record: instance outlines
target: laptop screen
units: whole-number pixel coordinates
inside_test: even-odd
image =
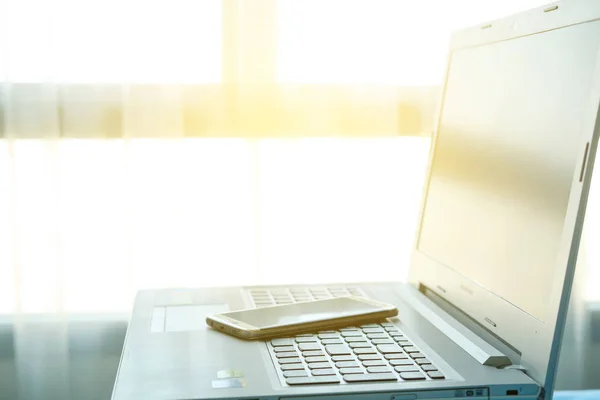
[[[418,245],[420,251],[541,321],[547,318],[547,300],[550,296],[573,177],[579,170],[578,160],[584,117],[588,105],[600,37],[600,20],[511,40],[458,50],[452,54],[443,106]]]

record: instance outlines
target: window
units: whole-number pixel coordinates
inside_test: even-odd
[[[404,85],[402,86],[439,85],[442,79],[450,35],[452,31],[488,20],[544,4],[549,0],[506,0],[502,1],[460,0],[448,1],[424,0],[279,0],[277,56],[279,81],[295,83],[327,83],[348,84],[355,83]]]
[[[0,32],[0,80],[15,82],[117,83],[211,83],[221,81],[221,0],[158,0],[152,1],[130,0],[5,0],[0,2],[0,15],[2,28]]]

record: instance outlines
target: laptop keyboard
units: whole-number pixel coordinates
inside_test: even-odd
[[[391,321],[385,321],[380,323],[349,327],[337,330],[323,331],[312,334],[302,334],[292,337],[274,339],[266,343],[281,379],[288,385],[337,384],[348,384],[355,383],[442,380],[446,377],[419,348]],[[249,292],[256,307],[261,307],[342,296],[350,294],[360,296],[366,295],[357,287],[342,288],[338,287],[328,288],[251,289]]]
[[[318,300],[351,295],[358,296],[364,296],[364,293],[358,287],[345,287],[336,286],[332,287],[298,287],[288,288],[266,289],[253,288],[249,290],[250,297],[252,298],[253,304],[256,308],[285,304],[289,304],[297,302]]]

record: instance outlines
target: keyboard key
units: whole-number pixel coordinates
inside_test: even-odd
[[[253,301],[256,303],[271,303],[272,301],[272,299],[268,296],[253,296]]]
[[[426,357],[421,353],[411,353],[409,354],[413,359],[424,358]]]
[[[368,367],[386,366],[387,365],[385,361],[381,360],[370,360],[366,361],[363,361],[363,366]]]
[[[297,302],[303,302],[312,301],[313,299],[312,297],[296,296],[294,296],[294,300]]]
[[[354,349],[355,348],[370,348],[371,346],[372,345],[368,342],[353,342],[348,344],[349,347]]]
[[[304,370],[293,370],[289,371],[285,371],[282,375],[286,378],[293,377],[303,377],[308,376],[307,372]]]
[[[340,337],[339,334],[335,333],[321,333],[317,336],[321,339],[338,339],[339,341]]]
[[[300,343],[299,345],[298,343],[298,347],[301,351],[316,350],[321,350],[321,346],[319,344],[315,343]]]
[[[367,339],[362,336],[358,337],[345,337],[345,341],[349,343],[360,342],[367,342]]]
[[[290,304],[294,303],[294,301],[290,299],[291,300],[276,300],[275,302],[277,305]]]
[[[387,339],[388,337],[388,335],[384,333],[370,333],[366,334],[366,336],[371,339]]]
[[[377,353],[375,349],[371,347],[372,348],[357,348],[353,349],[353,350],[356,355],[371,354],[375,354]]]
[[[311,357],[306,357],[305,360],[307,363],[322,362],[328,362],[328,361],[327,357],[323,356],[313,356]]]
[[[355,360],[355,357],[351,355],[338,355],[336,356],[332,356],[331,358],[334,362],[345,361],[351,361]]]
[[[312,334],[299,334],[295,336],[297,337],[295,338],[304,337],[316,337],[316,335]]]
[[[303,351],[302,354],[305,357],[318,356],[322,356],[325,354],[320,350],[311,350],[307,351]]]
[[[436,367],[433,365],[422,365],[421,368],[422,369],[427,372],[436,371],[437,371],[437,367]]]
[[[306,290],[291,290],[290,293],[293,297],[312,297],[312,295]]]
[[[431,363],[428,359],[424,358],[418,358],[420,359],[415,359],[415,362],[419,365],[431,364]]]
[[[269,293],[261,293],[259,294],[252,294],[251,297],[253,301],[270,301],[271,299],[271,297],[267,294]]]
[[[325,348],[328,354],[332,355],[348,355],[352,354],[350,349],[348,346],[344,345],[326,345]],[[356,348],[355,353],[357,349]]]
[[[297,357],[292,357],[290,358],[282,358],[278,359],[279,364],[287,364],[300,363],[301,361],[301,359]]]
[[[334,375],[336,374],[334,370],[330,368],[326,368],[328,369],[316,369],[311,371],[313,376],[319,376]]]
[[[352,326],[350,327],[341,328],[340,331],[344,332],[347,331],[357,331],[360,329],[357,327]]]
[[[388,362],[393,366],[399,366],[414,365],[411,359],[393,359]]]
[[[378,324],[366,324],[364,325],[360,325],[361,328],[377,328],[381,326]]]
[[[310,292],[308,290],[304,289],[292,288],[294,289],[290,289],[290,293],[294,296],[305,296],[310,295]]]
[[[395,327],[395,325],[393,323],[389,322],[382,322],[380,325],[384,327]]]
[[[308,293],[308,289],[304,288],[297,288],[293,287],[295,288],[290,288],[290,293],[295,294],[301,294]]]
[[[400,338],[405,336],[400,332],[391,331],[387,333],[389,334],[389,335],[396,338],[396,337]]]
[[[387,326],[383,328],[388,332],[399,332],[399,329],[397,327],[393,326]]]
[[[298,337],[294,340],[298,343],[302,343],[317,342],[318,339],[315,337]]]
[[[363,335],[361,331],[354,330],[351,330],[347,331],[343,331],[342,330],[341,335],[347,338],[350,337],[363,337]]]
[[[421,380],[426,379],[424,375],[422,373],[418,372],[404,372],[399,374],[402,379],[407,380]]]
[[[364,372],[361,367],[357,367],[353,368],[340,368],[339,371],[342,375],[353,374],[363,374]]]
[[[323,345],[336,344],[343,344],[343,342],[339,339],[325,339],[321,340],[321,342]]]
[[[441,372],[437,371],[430,371],[432,372],[428,372],[429,377],[433,379],[443,379],[445,378],[443,374]]]
[[[408,340],[407,340],[403,338],[394,338],[400,340],[396,340],[397,344],[401,346],[402,347],[413,346],[413,343]]]
[[[269,293],[269,290],[267,289],[250,289],[250,293],[255,294],[265,293]]]
[[[297,357],[298,355],[299,354],[295,351],[290,351],[292,352],[285,352],[277,353],[276,356],[279,359],[286,358]]]
[[[404,353],[391,353],[389,354],[385,354],[384,357],[385,358],[388,360],[407,359],[408,359],[408,356]]]
[[[385,366],[375,366],[371,367],[368,367],[367,370],[368,373],[387,373],[392,372],[389,367]]]
[[[394,368],[396,372],[401,373],[417,371],[419,371],[418,367],[414,365],[407,365],[405,366],[395,366]]]
[[[308,363],[308,368],[312,370],[313,369],[331,368],[333,366],[328,362],[317,362],[313,363]]]
[[[385,332],[383,328],[377,327],[379,328],[363,328],[362,330],[363,332],[368,334],[371,333],[383,333]]]
[[[404,351],[408,353],[416,353],[420,351],[419,349],[414,346],[406,346],[405,348],[404,346]]]
[[[381,356],[378,354],[363,354],[365,355],[360,355],[359,354],[358,359],[362,361],[373,360],[381,360]]]
[[[296,301],[298,302],[305,301],[309,301],[313,300],[313,296],[305,294],[292,294],[292,298]]]
[[[383,354],[396,353],[403,353],[403,351],[401,347],[395,344],[380,344],[382,345],[377,345],[377,349]]]
[[[294,370],[304,370],[304,368],[303,364],[299,363],[295,363],[293,364],[288,364],[282,365],[280,366],[281,370],[285,371]]]
[[[341,362],[336,362],[336,364],[335,364],[337,368],[344,368],[359,367],[360,365],[355,361],[339,361]]]
[[[294,342],[294,340],[290,338],[283,338],[279,339],[275,339],[271,340],[271,343],[273,347],[289,346],[293,346]]]
[[[339,383],[340,381],[338,377],[334,375],[329,376],[324,376],[302,377],[297,377],[287,378],[285,382],[289,385],[299,385],[322,384],[326,384]]]
[[[342,378],[349,383],[358,382],[366,382],[389,381],[397,381],[397,377],[392,373],[383,373],[379,374],[352,374],[346,375]]]
[[[295,351],[295,348],[292,346],[283,346],[279,347],[276,347],[273,349],[275,353],[286,352]]]
[[[383,344],[392,344],[396,343],[392,340],[390,339],[372,339],[372,341],[371,342],[376,345]]]
[[[338,332],[333,330],[327,330],[325,331],[319,331],[318,333],[320,337],[320,335],[333,334],[338,334]]]

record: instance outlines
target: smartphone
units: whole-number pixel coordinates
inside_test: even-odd
[[[397,308],[392,305],[361,297],[349,296],[335,298],[245,310],[217,314],[207,317],[206,322],[213,329],[247,340],[265,339],[338,328],[354,325],[358,325],[381,321],[386,318],[396,316],[398,312]]]

